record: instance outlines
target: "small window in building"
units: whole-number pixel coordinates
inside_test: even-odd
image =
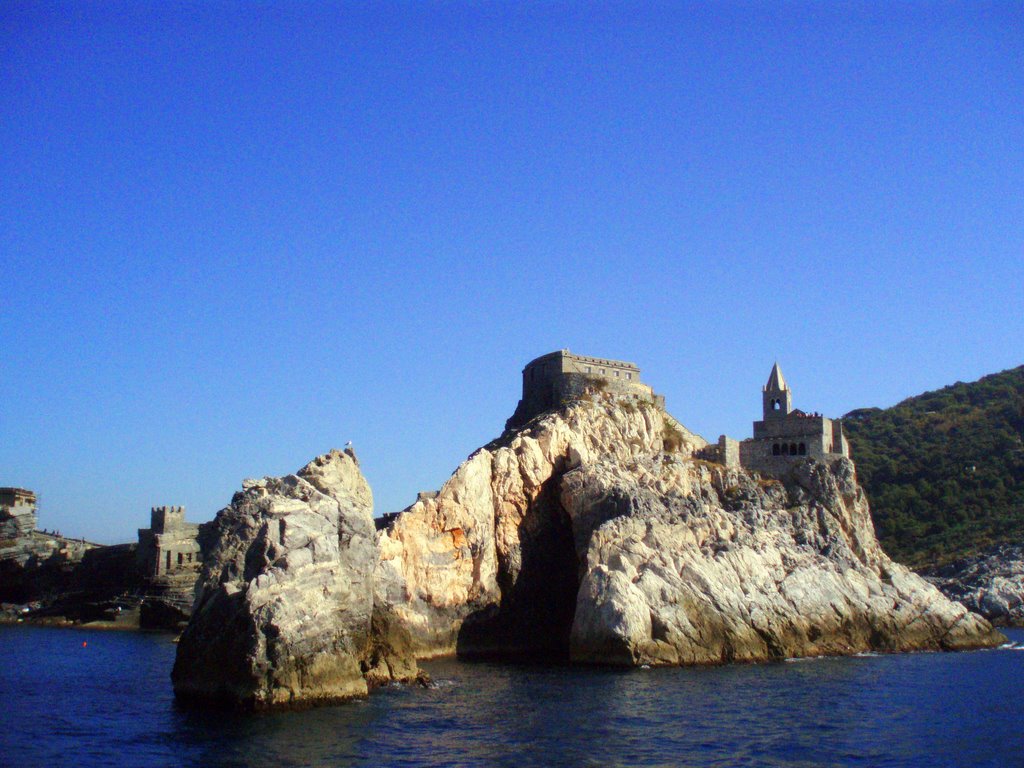
[[[780,446],[778,443],[774,443],[772,449],[772,455],[777,456],[781,455],[781,451]]]
[[[799,446],[799,455],[806,455],[807,451],[805,443],[800,443]]]
[[[629,379],[633,378],[632,377],[632,374],[629,372],[626,373],[626,378]]]
[[[183,565],[184,561],[184,554],[179,552],[177,556],[177,561],[179,566]]]
[[[793,444],[790,444],[790,455],[797,455],[798,451],[797,446],[794,442]]]
[[[592,373],[592,367],[590,366],[586,366],[586,372],[588,373]]]
[[[167,551],[166,556],[166,569],[169,570],[171,566],[171,553]]]
[[[617,369],[614,373],[615,377],[619,377],[620,373]]]

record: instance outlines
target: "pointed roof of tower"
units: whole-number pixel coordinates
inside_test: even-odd
[[[787,385],[780,368],[777,362],[775,362],[772,369],[767,383],[765,387],[766,391],[784,390],[789,389]]]

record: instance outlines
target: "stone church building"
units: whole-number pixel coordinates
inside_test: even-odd
[[[719,438],[718,459],[724,464],[774,474],[785,471],[792,462],[806,457],[827,461],[849,456],[849,446],[844,434],[841,421],[830,419],[818,413],[808,413],[793,407],[792,391],[784,378],[779,366],[776,362],[762,391],[762,420],[753,422],[753,437],[739,442],[723,436]]]

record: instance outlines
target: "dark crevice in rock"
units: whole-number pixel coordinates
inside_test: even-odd
[[[468,616],[462,625],[457,642],[457,655],[467,659],[523,659],[562,662],[568,661],[570,635],[578,590],[577,559],[570,518],[559,502],[558,478],[552,478],[543,487],[526,512],[519,531],[521,566],[515,574],[503,568],[498,580],[502,595],[500,604],[482,609]]]

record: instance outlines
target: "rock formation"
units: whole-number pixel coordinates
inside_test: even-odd
[[[543,416],[470,456],[434,498],[421,500],[395,519],[381,537],[376,601],[390,606],[408,628],[419,655],[445,654],[456,650],[465,655],[554,655],[584,662],[627,664],[707,663],[874,650],[943,649],[991,645],[1002,639],[985,621],[946,599],[925,581],[887,557],[877,544],[866,503],[849,460],[798,462],[784,481],[760,479],[746,472],[690,458],[706,441],[683,430],[661,410],[642,399],[594,394]]]
[[[374,683],[414,676],[414,657],[441,655],[530,657],[628,665],[658,665],[767,660],[790,656],[993,646],[1005,639],[986,622],[886,556],[877,543],[867,505],[850,460],[798,460],[776,479],[693,457],[708,445],[644,397],[590,391],[562,408],[540,415],[469,456],[436,495],[425,494],[375,534],[370,514],[371,494],[351,452],[323,455],[292,476],[248,482],[213,524],[191,623],[181,639],[173,677],[178,695],[261,706],[335,700],[365,693]]]
[[[52,600],[80,587],[76,582],[76,571],[86,555],[99,547],[83,540],[66,538],[52,532],[37,530],[36,498],[34,493],[25,489],[4,487],[0,489],[0,602],[21,604],[33,601]]]
[[[935,585],[947,596],[962,603],[971,610],[983,616],[994,624],[1005,626],[1024,626],[1024,545],[1003,545],[996,546],[978,555],[961,559],[936,570],[923,573],[926,579]]]
[[[369,686],[388,680],[412,678],[417,673],[413,656],[400,648],[405,637],[384,610],[373,610],[373,579],[377,559],[371,492],[351,451],[333,452],[319,457],[291,476],[246,481],[229,506],[219,512],[208,533],[211,538],[199,582],[192,618],[179,643],[172,677],[176,694],[183,699],[218,700],[253,708],[335,701],[366,694]]]

